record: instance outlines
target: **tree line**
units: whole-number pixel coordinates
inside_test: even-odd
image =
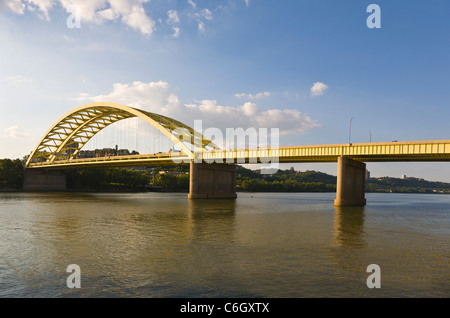
[[[133,191],[144,190],[150,181],[149,175],[133,169],[113,168],[92,168],[88,169],[70,170],[66,172],[67,188],[71,190],[135,190]]]
[[[264,171],[254,171],[238,166],[237,171],[237,187],[239,191],[250,192],[334,192],[336,189],[336,177],[321,172],[311,171],[300,172],[292,169],[286,170],[279,170],[275,173],[271,174],[264,174]]]
[[[9,190],[19,190],[23,188],[24,169],[22,161],[18,159],[13,160],[9,159],[0,159],[0,189]]]
[[[322,182],[299,182],[295,180],[277,181],[270,182],[265,180],[244,180],[239,183],[238,187],[241,191],[250,192],[336,192],[336,185],[330,184],[326,184]]]
[[[141,171],[137,171],[133,169],[113,168],[93,168],[89,169],[70,170],[66,171],[67,188],[70,190],[133,190],[144,190],[146,186],[150,183],[150,176],[146,173]],[[12,160],[10,159],[0,159],[0,190],[7,191],[13,190],[18,191],[22,190],[24,179],[24,162],[19,159]]]

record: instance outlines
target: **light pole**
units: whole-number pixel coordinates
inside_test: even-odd
[[[353,116],[350,120],[349,135],[349,146],[351,146],[351,130],[352,120],[354,119]]]

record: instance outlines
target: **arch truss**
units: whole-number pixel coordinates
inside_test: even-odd
[[[63,116],[47,131],[31,154],[27,161],[26,166],[33,162],[53,162],[59,160],[70,160],[76,157],[87,142],[98,133],[105,128],[121,120],[138,117],[144,120],[160,131],[178,146],[184,154],[193,158],[193,153],[195,149],[202,151],[218,147],[209,140],[204,138],[201,133],[182,123],[171,118],[131,107],[113,103],[102,102],[83,105],[71,111]]]

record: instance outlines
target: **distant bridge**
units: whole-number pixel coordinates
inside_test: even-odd
[[[190,127],[174,119],[123,105],[111,103],[91,103],[74,109],[60,118],[44,135],[29,157],[26,164],[26,178],[24,188],[30,190],[65,189],[65,179],[60,170],[81,168],[131,166],[155,166],[183,164],[191,164],[189,198],[236,198],[236,175],[235,164],[285,163],[312,162],[338,162],[337,198],[334,203],[339,206],[354,205],[365,205],[364,191],[365,173],[365,162],[422,161],[450,161],[450,140],[368,143],[307,146],[228,150],[221,150],[212,142]],[[80,151],[87,142],[103,129],[121,120],[138,117],[144,120],[160,131],[182,150],[180,152],[162,153],[150,155],[110,156],[91,158],[78,158]]]

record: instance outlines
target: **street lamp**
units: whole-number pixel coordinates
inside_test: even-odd
[[[349,135],[349,146],[351,146],[351,130],[352,120],[354,119],[353,116],[350,120]]]

